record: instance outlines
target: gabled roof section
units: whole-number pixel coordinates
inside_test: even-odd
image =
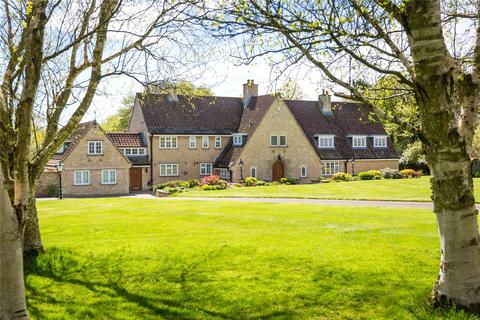
[[[239,133],[246,134],[243,141],[242,146],[235,146],[231,143],[225,148],[225,152],[222,152],[214,163],[214,167],[222,168],[229,167],[229,164],[238,160],[242,152],[244,147],[258,126],[259,126],[265,115],[276,99],[274,95],[264,95],[260,96],[252,97],[246,107],[244,108],[238,130]]]
[[[68,155],[77,145],[81,140],[96,123],[95,121],[90,121],[88,122],[80,123],[64,143],[64,149],[62,153],[58,153],[53,156],[51,160],[58,160],[63,161]]]
[[[178,95],[178,101],[169,98],[168,94],[137,94],[136,98],[141,108],[148,131],[153,134],[230,134],[237,131],[243,111],[242,98],[226,97],[202,96],[196,96]]]
[[[332,115],[324,115],[320,110],[316,101],[285,100],[286,103],[309,140],[322,160],[350,159],[354,157],[357,159],[391,159],[398,158],[398,154],[391,141],[387,138],[387,148],[374,148],[371,139],[367,139],[367,148],[358,149],[351,146],[348,135],[387,135],[377,116],[371,113],[367,107],[358,103],[348,102],[332,102]],[[317,134],[335,134],[335,148],[329,149],[319,149],[316,144],[314,137]]]
[[[114,144],[119,148],[127,148],[131,147],[136,148],[147,147],[147,145],[142,133],[130,133],[117,132],[113,133],[107,133],[107,135]]]

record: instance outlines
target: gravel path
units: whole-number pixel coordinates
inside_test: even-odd
[[[210,198],[212,197],[206,198],[172,197],[158,198],[149,193],[141,193],[137,194],[132,194],[124,196],[120,196],[120,198],[152,199],[160,201],[209,201],[213,202],[228,201],[258,203],[276,203],[299,204],[333,205],[334,206],[350,206],[373,207],[396,208],[408,208],[433,209],[433,204],[430,202],[419,202],[397,201],[383,201],[361,200],[339,200],[317,199],[282,198]],[[39,198],[36,200],[59,200],[55,198]],[[68,198],[72,200],[76,198]]]

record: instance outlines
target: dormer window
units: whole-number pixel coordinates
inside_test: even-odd
[[[243,138],[242,134],[234,134],[233,137],[233,145],[236,146],[242,146],[243,142]]]
[[[373,136],[373,144],[375,148],[386,148],[387,146],[387,136]]]
[[[355,148],[366,148],[366,140],[367,136],[353,135],[352,136],[352,147]]]
[[[102,141],[89,141],[88,144],[88,154],[91,155],[99,155],[103,154],[103,148]]]
[[[317,135],[316,137],[318,148],[333,148],[335,147],[334,142],[334,135]]]

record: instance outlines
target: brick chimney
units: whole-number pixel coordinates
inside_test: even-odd
[[[331,96],[329,91],[324,89],[321,95],[318,96],[318,105],[321,112],[325,115],[332,115],[331,102]]]
[[[254,97],[258,96],[258,84],[255,84],[253,79],[251,80],[247,80],[247,84],[243,84],[243,106],[246,107],[250,101],[252,97]]]

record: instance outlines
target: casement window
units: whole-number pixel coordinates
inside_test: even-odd
[[[366,136],[352,136],[352,147],[355,148],[366,148]]]
[[[220,168],[220,178],[225,180],[229,180],[230,178],[230,173],[228,169],[226,169],[222,168],[221,170]]]
[[[179,176],[178,175],[178,164],[167,163],[164,163],[160,164],[160,176],[165,177]]]
[[[307,167],[303,166],[301,168],[301,173],[300,175],[302,178],[306,178],[307,176]]]
[[[192,149],[196,149],[197,145],[196,147],[196,143],[197,137],[195,136],[190,136],[189,139],[189,148]]]
[[[318,142],[318,147],[321,148],[333,148],[335,147],[334,142],[334,135],[319,135],[317,136]]]
[[[123,154],[129,156],[138,156],[145,155],[146,153],[146,148],[124,148],[123,150]]]
[[[211,175],[212,173],[212,163],[200,163],[200,175],[204,176],[207,175]]]
[[[252,167],[250,171],[251,174],[250,175],[251,177],[256,178],[257,176],[256,168],[254,167]]]
[[[77,186],[84,185],[90,185],[90,171],[88,170],[75,170],[74,173],[74,185],[79,185]]]
[[[337,161],[326,161],[325,163],[324,161],[324,166],[322,168],[322,175],[331,175],[335,174],[339,172],[339,162]]]
[[[222,141],[220,136],[216,136],[215,139],[215,147],[216,149],[220,149],[222,146]]]
[[[117,182],[117,170],[113,169],[104,169],[106,170],[102,170],[102,184],[116,184]]]
[[[373,143],[375,148],[383,148],[387,147],[387,137],[385,136],[374,136],[373,139]]]
[[[159,148],[162,149],[176,149],[178,146],[178,140],[176,136],[161,136],[159,140],[160,140],[160,143]]]
[[[243,138],[241,134],[234,134],[233,137],[233,145],[236,146],[242,146],[243,142]]]
[[[283,135],[279,135],[281,136],[271,136],[270,143],[271,146],[287,146],[287,137]]]
[[[208,149],[209,147],[209,136],[203,136],[202,139],[202,148],[204,149]]]
[[[91,155],[99,155],[103,154],[103,146],[102,141],[89,141],[88,144],[88,154]]]

